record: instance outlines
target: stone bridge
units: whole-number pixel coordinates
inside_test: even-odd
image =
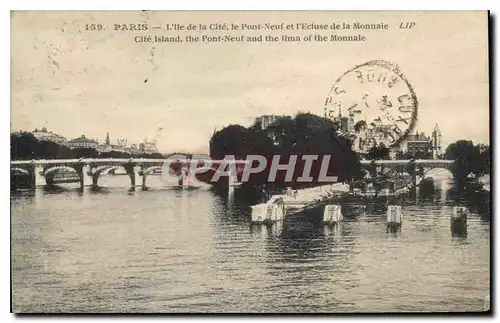
[[[425,178],[431,177],[434,175],[433,170],[438,169],[445,169],[449,172],[454,162],[453,160],[437,159],[411,159],[407,160],[374,160],[370,161],[366,160],[362,160],[361,163],[362,167],[368,171],[372,177],[378,174],[384,173],[388,170],[393,170],[401,173],[405,172],[411,175],[413,180],[414,185],[416,185]]]
[[[86,159],[82,159],[14,161],[11,161],[11,174],[16,175],[27,175],[31,177],[33,187],[42,187],[53,184],[55,182],[54,178],[56,174],[75,173],[79,176],[71,181],[79,182],[82,189],[88,187],[98,187],[98,180],[101,175],[115,170],[120,168],[125,170],[131,181],[131,190],[140,187],[145,190],[147,189],[146,183],[147,177],[157,170],[163,170],[165,159],[150,159],[138,158],[122,159],[104,158]],[[377,160],[369,161],[365,160],[361,161],[362,166],[374,176],[390,169],[411,174],[415,184],[419,183],[419,177],[424,179],[429,170],[437,168],[442,168],[449,169],[453,162],[452,160],[434,160],[415,159],[411,160]],[[203,162],[203,160],[181,160],[177,162],[180,166],[178,175],[182,174],[182,187],[188,180],[188,169],[191,162]],[[223,161],[211,161],[215,163],[220,163]]]
[[[78,179],[74,182],[80,182],[81,188],[90,187],[98,187],[98,180],[101,175],[115,170],[121,168],[129,175],[131,182],[131,188],[140,187],[147,190],[146,183],[147,176],[157,170],[161,170],[164,164],[165,159],[117,159],[110,158],[106,159],[82,159],[48,160],[16,161],[11,161],[11,174],[20,175],[31,175],[33,187],[42,187],[53,184],[55,175],[68,172],[78,174]]]

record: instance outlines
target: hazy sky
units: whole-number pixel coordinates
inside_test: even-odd
[[[335,80],[353,66],[372,60],[385,60],[398,65],[414,89],[419,101],[418,130],[430,133],[435,123],[439,123],[445,144],[462,138],[489,144],[487,12],[356,12],[36,12],[15,12],[12,16],[11,42],[12,58],[12,128],[27,130],[45,127],[70,139],[85,134],[103,141],[108,130],[113,143],[120,137],[137,142],[153,136],[159,126],[164,128],[157,141],[160,151],[187,151],[206,152],[212,131],[229,124],[250,124],[256,116],[263,114],[294,114],[300,111],[323,115],[324,102]],[[242,36],[240,31],[169,32],[165,31],[113,31],[113,24],[142,23],[157,26],[175,22],[182,23],[311,23],[388,23],[389,30],[323,32],[307,31],[257,31],[243,33],[247,35],[281,35],[336,34],[340,36],[362,34],[368,38],[364,43],[214,43],[210,44],[136,43],[133,38],[138,35],[225,35]],[[102,23],[107,31],[85,31],[85,24]],[[400,22],[417,22],[411,30],[399,30]]]

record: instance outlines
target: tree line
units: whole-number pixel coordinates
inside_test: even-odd
[[[461,182],[465,181],[471,174],[477,177],[491,173],[491,151],[489,146],[482,144],[474,145],[472,141],[468,140],[458,140],[447,147],[444,154],[444,158],[454,160],[451,170],[456,181]]]
[[[332,156],[330,163],[335,167],[332,171],[338,175],[338,181],[347,181],[364,177],[364,173],[361,168],[359,155],[351,149],[352,143],[349,139],[337,134],[338,125],[329,119],[308,113],[300,113],[294,116],[282,116],[264,129],[258,120],[248,127],[237,125],[230,125],[214,133],[210,141],[210,158],[215,159],[221,159],[228,155],[234,155],[236,159],[244,159],[249,155],[258,155],[268,157],[268,168],[272,156],[279,155],[285,158],[280,160],[281,165],[286,163],[286,158],[292,155],[314,155],[323,156],[328,155]],[[319,163],[312,165],[311,174],[317,173],[320,166]],[[302,166],[297,168],[297,176],[302,175]],[[265,184],[266,172],[264,175],[261,182]],[[300,186],[297,182],[290,186]],[[297,165],[301,162],[300,158]]]
[[[211,158],[221,159],[228,154],[243,159],[248,155],[254,154],[268,156],[277,154],[282,155],[301,155],[312,154],[316,155],[329,154],[342,158],[342,166],[339,170],[339,181],[348,181],[362,178],[363,174],[359,161],[361,157],[369,160],[384,159],[389,159],[389,148],[383,145],[375,146],[366,154],[358,154],[352,150],[352,143],[349,138],[337,135],[338,124],[329,119],[308,113],[300,113],[295,116],[287,116],[281,117],[264,129],[259,121],[254,122],[250,127],[244,127],[240,125],[230,125],[214,133],[210,141],[210,154]],[[477,177],[490,173],[491,165],[490,161],[491,157],[490,147],[482,144],[474,145],[471,141],[460,140],[449,145],[442,157],[446,159],[454,160],[451,170],[456,181],[460,182],[466,179],[471,173]],[[404,153],[400,152],[396,155],[396,159],[426,159],[431,157],[428,153]]]

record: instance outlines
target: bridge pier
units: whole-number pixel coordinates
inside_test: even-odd
[[[87,190],[93,186],[93,178],[90,164],[85,164],[80,168],[82,169],[77,170],[78,173],[80,177],[80,188],[83,190]]]
[[[128,162],[130,163],[125,164],[124,167],[128,176],[129,176],[131,182],[130,185],[129,191],[135,191],[135,188],[138,187],[142,186],[142,183],[140,178],[142,170],[142,167],[132,162]]]
[[[132,167],[132,172],[129,173],[129,176],[131,180],[130,191],[135,190],[136,187],[142,187],[144,183],[140,177],[141,177],[142,167],[136,165]]]
[[[42,188],[46,186],[47,184],[43,165],[36,165],[34,166],[33,175],[33,184],[35,188]]]
[[[414,161],[411,161],[409,167],[410,165],[410,174],[412,178],[413,187],[417,185],[417,178],[416,165]]]
[[[142,179],[141,188],[143,191],[147,191],[148,189],[147,185],[146,184],[147,174],[142,171]]]
[[[181,169],[182,179],[182,188],[189,188],[190,183],[189,182],[189,169],[187,166],[183,166]]]
[[[100,176],[100,173],[96,173],[98,174],[93,174],[92,177],[92,188],[94,188],[94,189],[99,187],[98,184],[98,180]]]

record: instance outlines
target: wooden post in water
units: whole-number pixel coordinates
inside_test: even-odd
[[[452,236],[466,236],[467,234],[467,218],[468,210],[466,207],[460,206],[453,206],[450,222]]]
[[[285,215],[284,204],[282,203],[274,203],[268,206],[269,222],[272,223],[283,220]]]
[[[252,223],[262,223],[266,220],[267,216],[267,204],[260,204],[258,205],[252,206],[251,215],[251,219]]]
[[[343,218],[340,205],[326,205],[324,211],[323,219],[323,223],[328,224],[335,224],[340,222]]]
[[[390,205],[388,206],[387,215],[387,227],[388,231],[393,232],[394,232],[400,229],[402,224],[403,218],[403,216],[402,207],[398,205]]]
[[[264,223],[264,224],[277,222],[278,221],[282,221],[284,218],[286,209],[281,196],[279,195],[275,195],[265,204],[255,205],[257,206],[252,206],[252,223]]]

